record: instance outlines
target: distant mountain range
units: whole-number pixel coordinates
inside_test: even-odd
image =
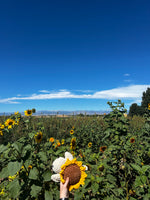
[[[41,111],[35,111],[37,112],[32,115],[36,116],[35,115],[39,116],[44,115],[76,115],[81,114],[92,115],[96,114],[101,115],[105,113],[107,114],[111,111],[91,111],[83,110],[79,111],[81,110],[75,111],[48,111],[45,110]],[[14,112],[0,112],[0,116],[5,115],[7,116],[8,115],[14,114]],[[24,112],[20,112],[22,116],[23,114],[24,116]]]

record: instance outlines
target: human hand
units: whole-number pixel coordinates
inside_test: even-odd
[[[69,178],[68,176],[64,184],[61,182],[60,183],[60,198],[69,198]]]

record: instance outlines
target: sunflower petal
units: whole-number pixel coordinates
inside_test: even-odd
[[[73,155],[71,153],[67,152],[65,152],[65,157],[66,161],[68,157],[69,160],[73,160]]]
[[[53,168],[52,166],[52,170],[56,173],[60,173],[61,169],[61,167],[65,162],[66,161],[65,158],[61,157],[60,157],[56,159],[55,159],[53,163],[52,164]]]
[[[51,180],[53,180],[55,182],[60,182],[60,175],[59,174],[55,174],[51,176]]]

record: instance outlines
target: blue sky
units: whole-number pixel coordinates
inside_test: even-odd
[[[74,1],[66,0],[47,1],[19,0],[6,0],[0,2],[0,72],[1,76],[0,112],[12,112],[35,108],[39,111],[44,110],[105,110],[110,109],[106,102],[121,99],[125,106],[128,110],[132,103],[138,103],[140,106],[142,94],[150,85],[150,16],[150,0],[134,0],[130,1],[110,0],[78,0]]]

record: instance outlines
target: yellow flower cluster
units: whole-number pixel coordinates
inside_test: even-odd
[[[3,123],[5,124],[1,124],[0,122],[0,135],[3,136],[3,132],[5,128],[11,129],[15,126],[13,125],[19,125],[19,122],[20,118],[15,117],[15,119],[9,118]],[[17,113],[18,115],[18,112]]]
[[[19,113],[18,111],[13,114],[17,115],[19,114]]]
[[[65,140],[63,139],[62,138],[61,142],[58,140],[56,140],[52,137],[49,139],[49,142],[53,143],[53,145],[55,148],[59,147],[65,143]],[[55,141],[55,144],[54,142]]]
[[[9,181],[13,181],[19,174],[19,172],[16,173],[16,174],[12,176],[8,176]]]
[[[63,138],[61,141],[62,146],[65,142],[65,140]]]
[[[4,125],[0,123],[0,135],[3,136],[3,129],[6,127]]]
[[[0,196],[3,196],[5,193],[3,188],[0,193]]]
[[[0,129],[0,135],[3,136],[3,133]]]
[[[60,145],[61,147],[61,144],[59,140],[56,140],[55,148],[59,147]]]
[[[4,125],[0,123],[0,129],[4,129],[6,127]]]

